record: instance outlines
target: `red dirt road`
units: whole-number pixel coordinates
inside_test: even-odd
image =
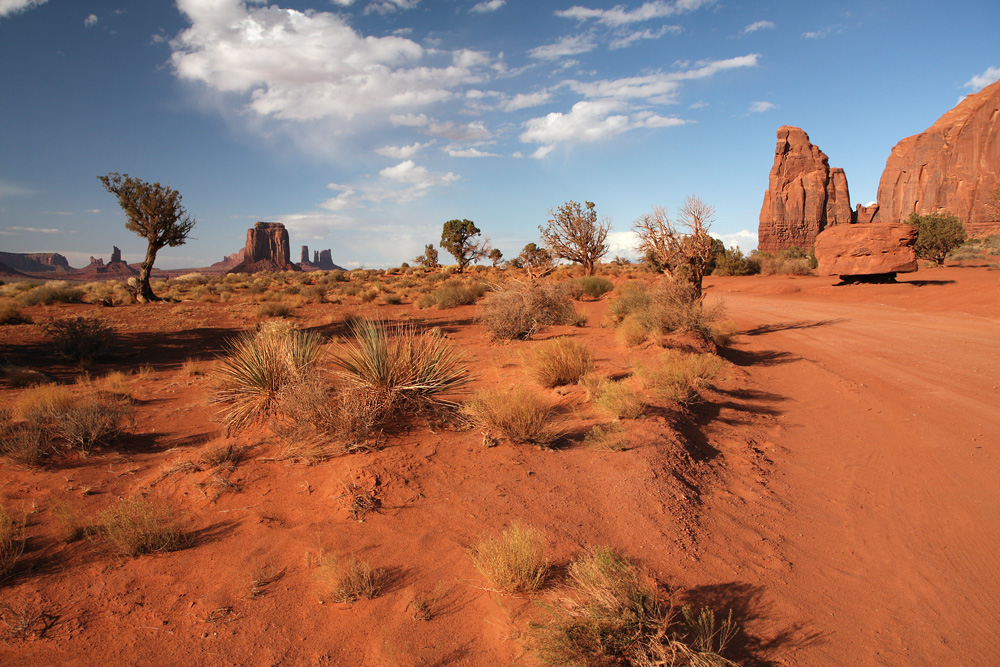
[[[747,367],[763,392],[760,403],[779,413],[771,453],[775,468],[768,491],[743,504],[740,485],[717,492],[704,508],[703,567],[722,577],[728,568],[736,578],[760,587],[761,637],[787,632],[772,657],[794,665],[1000,665],[1000,574],[996,565],[1000,544],[1000,273],[949,269],[916,274],[933,282],[831,287],[828,279],[811,278],[774,283],[718,279],[712,293],[726,301],[728,313],[747,333],[732,360]]]

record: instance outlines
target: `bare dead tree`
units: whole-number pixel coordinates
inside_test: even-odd
[[[632,227],[639,240],[639,251],[672,279],[688,283],[693,289],[697,298],[701,298],[703,277],[710,267],[715,253],[714,242],[708,231],[715,220],[715,210],[695,195],[690,195],[679,213],[678,226],[671,222],[665,207],[655,207],[652,212],[637,219]]]
[[[598,221],[594,202],[585,202],[585,208],[576,202],[570,201],[556,209],[550,211],[550,219],[545,227],[539,226],[542,241],[553,257],[568,260],[581,265],[587,275],[593,275],[597,263],[609,250],[606,240],[611,224],[607,218]]]

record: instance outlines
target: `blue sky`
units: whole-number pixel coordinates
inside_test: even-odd
[[[240,248],[254,220],[283,221],[290,230],[292,247],[332,248],[334,261],[346,267],[399,265],[439,240],[444,220],[471,218],[508,258],[534,240],[550,209],[570,200],[591,200],[613,222],[614,253],[629,254],[631,221],[659,204],[675,211],[692,192],[717,208],[716,235],[752,249],[779,125],[799,125],[847,176],[854,204],[874,201],[879,177],[894,143],[926,128],[964,96],[1000,77],[1000,4],[993,0],[839,2],[670,0],[620,2],[519,0],[282,0],[274,4],[241,0],[114,1],[94,0],[0,0],[0,249],[13,252],[60,252],[80,267],[93,255],[108,258],[115,243],[130,262],[141,259],[146,242],[124,229],[124,215],[95,177],[115,170],[177,188],[198,223],[187,245],[162,251],[156,265],[165,268],[205,266]]]

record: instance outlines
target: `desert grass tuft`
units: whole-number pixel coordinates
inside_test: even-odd
[[[9,577],[13,570],[17,560],[23,552],[25,544],[25,521],[23,517],[18,518],[0,504],[0,582]]]
[[[639,366],[638,372],[646,381],[650,388],[662,397],[687,407],[700,399],[700,389],[707,387],[723,368],[725,362],[714,354],[688,354],[668,348],[652,363]]]
[[[541,533],[537,530],[515,523],[498,536],[484,538],[469,550],[469,554],[476,567],[494,589],[507,593],[532,592],[543,584],[550,565],[544,555],[544,539]]]
[[[558,324],[580,325],[585,320],[574,309],[566,293],[555,285],[529,284],[512,282],[496,288],[485,297],[479,306],[478,321],[482,324],[491,340],[531,339],[543,326]]]
[[[591,370],[593,365],[591,353],[584,344],[570,338],[561,337],[544,341],[537,344],[530,362],[530,370],[535,380],[545,387],[552,387],[576,383]]]
[[[173,551],[189,546],[189,539],[174,511],[165,501],[135,496],[119,500],[99,515],[99,535],[114,553],[124,556],[136,556],[149,553]]]
[[[619,423],[611,423],[613,424],[595,426],[584,436],[584,444],[595,449],[614,451],[626,451],[628,447],[623,436],[624,427]]]
[[[646,404],[641,394],[629,379],[617,381],[610,380],[603,382],[596,393],[595,400],[597,404],[616,419],[637,419],[645,412]]]
[[[132,404],[111,395],[96,392],[80,398],[67,408],[53,415],[53,427],[56,434],[65,441],[66,445],[83,455],[87,455],[97,449],[115,444],[132,430],[134,420]]]
[[[0,325],[7,325],[26,324],[31,323],[31,318],[22,313],[19,303],[12,301],[6,301],[0,304]]]
[[[499,432],[513,443],[529,443],[546,446],[559,436],[552,428],[554,407],[549,400],[522,386],[518,386],[509,390],[493,389],[481,391],[466,404],[464,410],[469,417],[485,429]]]
[[[361,599],[375,599],[384,589],[388,581],[386,570],[372,567],[367,561],[352,556],[342,557],[330,554],[320,560],[318,577],[329,590],[329,599],[334,602],[343,603],[353,603]]]
[[[50,430],[39,424],[28,422],[14,424],[10,422],[9,418],[0,413],[0,455],[17,465],[29,468],[39,468],[43,466],[55,449]]]

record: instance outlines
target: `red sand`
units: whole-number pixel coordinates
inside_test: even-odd
[[[133,380],[139,431],[122,450],[63,460],[42,472],[22,471],[0,461],[0,496],[6,506],[29,511],[28,547],[15,577],[0,586],[0,603],[46,610],[57,618],[43,639],[0,643],[0,665],[536,665],[523,643],[528,620],[541,613],[529,598],[491,593],[465,552],[480,536],[518,520],[544,531],[553,562],[561,566],[588,545],[611,545],[627,553],[692,600],[732,611],[747,632],[738,647],[747,665],[1000,665],[1000,578],[996,567],[1000,530],[1000,271],[953,268],[913,273],[897,285],[832,286],[832,278],[709,278],[710,299],[722,301],[744,335],[724,356],[733,363],[689,419],[661,406],[626,426],[627,452],[594,451],[579,442],[591,426],[608,421],[574,388],[557,395],[569,441],[555,451],[505,444],[485,449],[480,431],[433,431],[421,423],[390,439],[383,451],[343,456],[313,467],[274,460],[278,450],[262,433],[240,440],[258,447],[228,478],[238,489],[221,487],[211,471],[161,473],[226,440],[211,420],[210,379],[176,372],[185,358],[212,356],[230,331],[253,324],[253,306],[191,303],[101,309],[124,334],[129,355],[94,372],[152,364],[149,381]],[[53,506],[68,500],[90,519],[115,499],[141,489],[171,499],[185,512],[196,539],[191,549],[125,560],[108,555],[96,541],[60,542],[54,535]],[[475,308],[423,311],[406,306],[349,308],[353,313],[416,317],[443,327],[474,363],[479,386],[527,383],[521,356],[531,341],[491,347],[473,320]],[[313,562],[321,551],[362,556],[393,573],[387,593],[352,606],[321,602]],[[555,327],[542,335],[575,335],[594,351],[599,370],[613,375],[656,353],[651,347],[628,351],[600,323],[608,307],[602,302],[580,304],[590,321],[583,329]],[[32,325],[0,327],[0,345],[8,361],[71,378],[77,370],[49,356]],[[345,507],[344,483],[379,489],[383,511],[354,522]],[[439,597],[432,621],[414,621],[407,605],[422,592]],[[299,322],[320,327],[346,307],[302,306]],[[96,306],[28,308],[35,321]],[[19,391],[3,387],[0,401],[10,402]]]

